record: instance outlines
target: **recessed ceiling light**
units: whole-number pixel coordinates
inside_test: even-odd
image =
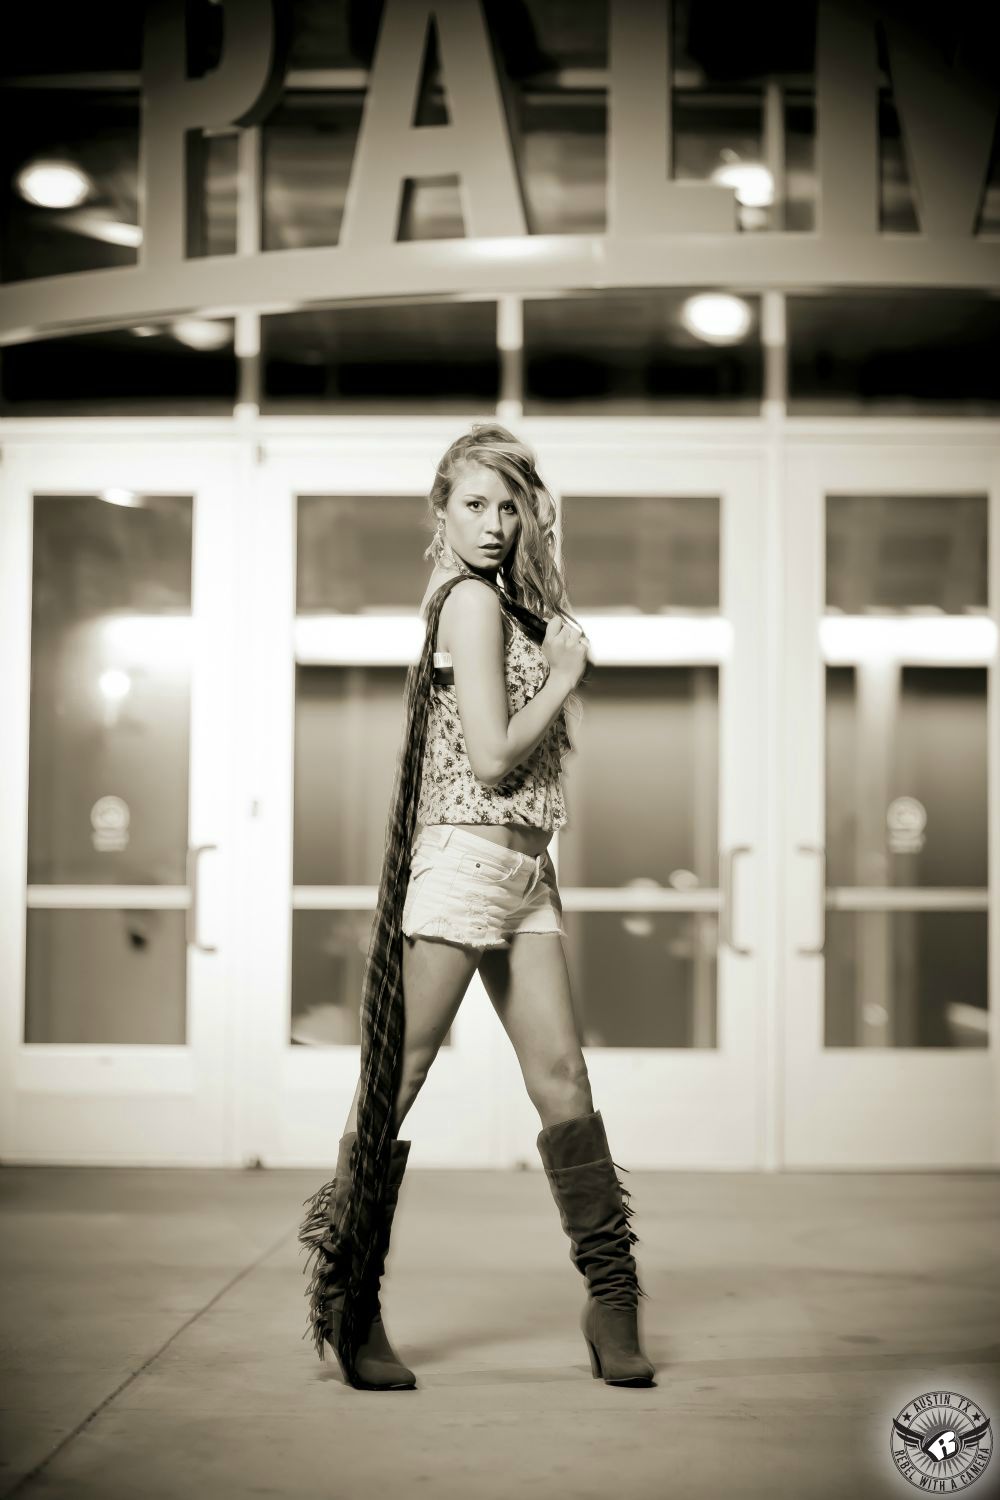
[[[36,159],[21,168],[14,178],[17,190],[26,201],[45,208],[66,208],[78,206],[89,194],[94,186],[91,180],[73,161],[52,159]]]
[[[719,344],[737,343],[744,338],[751,324],[752,316],[751,310],[745,301],[731,294],[717,293],[697,294],[686,299],[681,308],[681,320],[685,328],[697,337],[707,342]]]
[[[212,350],[221,348],[232,342],[232,329],[227,323],[195,318],[187,318],[174,321],[170,326],[172,333],[182,343],[196,350]]]

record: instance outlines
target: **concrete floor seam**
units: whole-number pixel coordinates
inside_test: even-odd
[[[204,1305],[189,1316],[137,1369],[133,1371],[46,1454],[44,1458],[16,1482],[12,1488],[4,1492],[0,1500],[8,1500],[24,1491],[30,1483],[103,1412],[183,1334],[243,1279],[263,1264],[287,1242],[290,1236],[287,1230],[255,1259],[232,1276]]]

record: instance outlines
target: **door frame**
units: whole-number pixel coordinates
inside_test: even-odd
[[[782,1163],[786,1168],[872,1170],[994,1167],[1000,1159],[1000,1034],[992,1015],[988,1048],[828,1048],[823,1045],[823,956],[818,951],[826,928],[819,908],[865,909],[865,892],[827,890],[822,855],[825,844],[825,687],[818,624],[825,611],[825,493],[988,493],[990,617],[996,627],[1000,554],[1000,432],[995,428],[993,444],[923,427],[900,441],[898,432],[805,431],[786,448],[782,535],[790,565],[784,569],[785,612],[782,727],[783,803],[783,906],[787,921],[782,988],[785,998]],[[988,675],[988,983],[991,1014],[998,994],[998,878],[1000,874],[1000,818],[997,801],[1000,742],[994,655]],[[918,910],[933,893],[911,903]],[[885,905],[899,905],[899,892]]]
[[[733,1170],[765,1164],[768,1126],[761,1074],[766,1062],[768,945],[762,938],[773,848],[765,825],[764,756],[750,729],[767,695],[763,634],[778,591],[766,585],[767,490],[760,445],[745,442],[745,428],[723,453],[712,424],[687,424],[684,434],[652,433],[628,422],[604,424],[597,438],[582,438],[576,423],[523,422],[558,504],[562,492],[719,496],[723,625],[735,619],[731,659],[720,664],[720,840],[723,850],[745,849],[746,859],[733,861],[728,903],[735,906],[739,953],[722,944],[718,960],[719,1047],[683,1049],[585,1048],[596,1101],[622,1155],[638,1166]],[[325,888],[281,889],[291,865],[293,746],[291,733],[295,661],[353,661],[341,617],[309,618],[307,632],[295,627],[295,494],[302,493],[426,494],[439,457],[454,436],[454,423],[429,420],[400,433],[398,422],[372,422],[337,435],[262,434],[255,490],[256,556],[267,561],[254,589],[253,648],[261,703],[286,705],[280,728],[269,734],[261,722],[253,739],[265,758],[259,767],[264,809],[258,828],[262,900],[269,915],[249,927],[259,999],[245,1009],[268,1053],[256,1063],[268,1114],[263,1160],[276,1166],[325,1163],[345,1120],[359,1072],[358,1046],[294,1047],[279,1039],[266,997],[287,989],[293,907],[374,904],[374,888]],[[527,1097],[512,1050],[476,974],[453,1026],[453,1046],[442,1049],[407,1119],[414,1161],[426,1165],[506,1167],[537,1160],[538,1118]],[[638,639],[646,622],[612,621],[580,612],[597,660],[655,660]],[[423,636],[417,619],[398,617],[395,648],[363,644],[361,660],[413,660]],[[649,909],[723,911],[725,891],[652,892]],[[620,908],[621,892],[562,889],[567,911]],[[686,1127],[692,1113],[706,1097],[714,1102],[698,1132]],[[620,474],[623,442],[631,453],[626,477]],[[388,617],[379,615],[379,634],[384,638]],[[558,872],[558,834],[551,847]],[[259,934],[273,939],[269,954]]]
[[[5,683],[6,775],[0,784],[0,1023],[3,1027],[0,1147],[5,1161],[113,1165],[234,1165],[236,1158],[231,1113],[232,972],[228,962],[241,921],[234,877],[240,866],[239,778],[232,773],[237,759],[237,567],[230,541],[235,533],[240,464],[231,444],[159,441],[149,432],[139,441],[109,440],[97,425],[83,438],[79,427],[42,443],[4,439],[0,547],[0,679]],[[193,495],[191,684],[187,880],[178,885],[27,885],[27,845],[33,506],[35,494],[94,494],[114,486],[142,493]],[[186,1043],[176,1045],[29,1043],[23,1040],[27,908],[93,909],[113,907],[184,910],[186,914]]]

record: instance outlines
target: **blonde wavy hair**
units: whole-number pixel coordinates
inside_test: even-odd
[[[564,575],[555,559],[555,502],[537,472],[535,456],[530,447],[501,425],[493,423],[478,423],[451,444],[438,464],[428,500],[430,525],[435,535],[422,556],[440,562],[438,510],[446,505],[454,486],[466,466],[479,465],[498,473],[515,505],[520,523],[515,544],[498,573],[509,596],[547,621],[556,614],[582,628],[571,612]]]
[[[475,464],[492,470],[501,478],[517,511],[520,523],[515,543],[498,572],[507,595],[548,622],[556,614],[584,630],[570,610],[565,577],[555,558],[556,503],[538,473],[534,451],[499,423],[479,422],[452,443],[439,461],[428,499],[428,520],[434,534],[423,558],[440,563],[443,518],[439,516],[464,468]],[[575,691],[566,701],[578,717],[583,710]]]

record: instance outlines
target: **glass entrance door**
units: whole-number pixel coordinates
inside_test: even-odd
[[[254,924],[248,936],[251,973],[246,993],[246,1053],[258,1087],[251,1130],[267,1165],[330,1165],[359,1077],[361,999],[395,771],[403,739],[405,674],[424,642],[419,607],[431,569],[421,556],[431,537],[422,523],[435,464],[455,433],[422,424],[420,437],[400,442],[397,423],[370,423],[363,434],[313,440],[272,436],[261,446],[253,522],[257,568],[248,648],[255,663],[255,778],[261,789]],[[414,1159],[425,1165],[485,1165],[497,1160],[499,1123],[492,1077],[492,1012],[476,976],[405,1124]]]
[[[0,924],[0,985],[4,1031],[3,1156],[12,1161],[170,1165],[231,1163],[237,1157],[226,1108],[230,1058],[229,1046],[236,809],[234,515],[238,494],[235,463],[220,446],[103,441],[95,431],[88,443],[5,444],[2,483],[0,680],[3,684],[5,773],[0,786]]]
[[[967,1167],[995,1164],[996,1026],[991,1024],[989,954],[996,951],[996,798],[988,796],[991,770],[996,788],[997,726],[995,700],[998,454],[973,442],[936,443],[926,434],[904,445],[841,443],[809,447],[788,456],[783,518],[786,553],[784,789],[786,794],[784,1159],[790,1166]]]
[[[596,1101],[623,1156],[636,1165],[746,1167],[760,1164],[765,1149],[760,1040],[766,947],[761,924],[767,857],[763,747],[766,718],[764,502],[757,454],[611,433],[595,444],[541,422],[524,425],[564,515],[563,552],[571,601],[592,642],[595,666],[565,772],[570,822],[552,845],[564,901],[568,962]],[[455,424],[428,423],[402,440],[394,423],[304,448],[301,439],[269,438],[259,468],[253,661],[257,663],[259,778],[264,794],[254,989],[260,1009],[254,1031],[265,1160],[274,1164],[329,1163],[358,1078],[360,996],[402,717],[403,678],[424,637],[417,611],[429,574],[425,496]],[[408,1119],[415,1161],[503,1166],[536,1160],[537,1116],[527,1097],[510,1045],[477,975]]]
[[[539,422],[533,436],[562,511],[562,557],[570,598],[591,642],[595,669],[582,691],[583,717],[571,728],[577,753],[566,761],[567,823],[555,842],[573,997],[592,1087],[616,1154],[637,1168],[739,1168],[764,1165],[767,1153],[763,1032],[767,943],[764,927],[769,861],[764,758],[768,735],[766,498],[761,453],[744,450],[720,432],[710,447],[684,431],[651,434],[625,423],[589,441]],[[536,1161],[537,1117],[519,1086],[506,1049],[503,1072],[508,1159]]]

